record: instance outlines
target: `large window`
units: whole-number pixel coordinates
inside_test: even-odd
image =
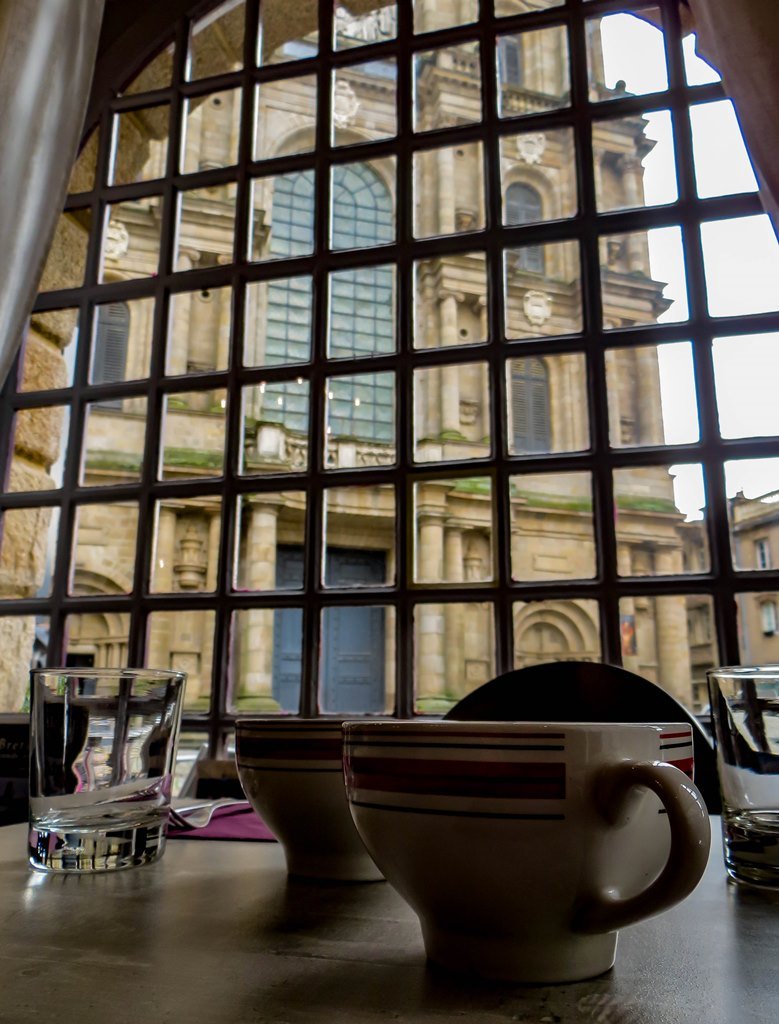
[[[84,141],[18,364],[3,387],[0,419],[0,712],[21,713],[29,662],[174,666],[188,672],[185,737],[221,750],[239,714],[293,710],[309,713],[438,713],[500,671],[549,659],[608,660],[654,679],[693,709],[704,706],[706,668],[769,652],[767,600],[776,600],[779,572],[765,551],[779,515],[775,385],[779,339],[779,248],[760,206],[749,160],[722,84],[680,33],[675,3],[505,2],[297,5],[275,0],[192,4],[193,17],[169,21],[159,4],[155,55],[142,66],[131,50]]]

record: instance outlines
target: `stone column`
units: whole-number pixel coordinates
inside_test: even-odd
[[[633,350],[635,358],[636,402],[638,412],[640,433],[638,440],[641,444],[660,445],[664,443],[664,432],[657,353],[655,346],[643,346]]]
[[[221,522],[221,516],[218,509],[209,509],[207,563],[205,589],[210,592],[216,590],[218,578]]]
[[[692,702],[689,643],[687,621],[686,600],[682,595],[659,596],[654,599],[657,642],[658,683],[689,708]],[[658,575],[670,575],[677,571],[678,553],[676,549],[659,549],[655,562]]]
[[[444,366],[441,370],[441,411],[442,431],[460,433],[460,413],[459,366]],[[443,293],[439,305],[441,347],[453,347],[457,345],[457,297],[451,293]]]
[[[450,703],[442,697],[445,686],[446,675],[445,650],[445,620],[442,606],[438,604],[424,604],[417,607],[418,624],[416,637],[419,699],[421,709],[429,713],[447,709]],[[417,579],[421,582],[440,582],[443,577],[444,562],[443,521],[442,509],[432,504],[420,504],[418,515]]]
[[[628,637],[623,632],[622,639],[622,658],[624,667],[632,671],[639,672],[640,666],[640,658],[638,648],[638,643],[635,601],[633,597],[621,598],[619,605],[620,621],[622,625],[622,616],[632,616],[633,637],[636,653],[632,655],[625,652],[625,646],[628,642]],[[618,543],[617,550],[617,564],[618,572],[621,577],[628,577],[633,575],[631,549],[629,545],[624,543]]]
[[[463,621],[462,615],[463,609],[461,604],[446,603],[444,607],[445,631],[445,677],[444,688],[447,694],[459,696],[464,693]],[[460,583],[464,577],[462,531],[460,527],[447,525],[445,530],[444,553],[444,578],[447,582]]]
[[[188,292],[171,296],[171,303],[175,312],[175,322],[169,323],[168,333],[171,339],[175,332],[176,344],[168,344],[166,351],[166,372],[171,375],[182,375],[186,373],[190,346],[192,307],[193,296]],[[187,271],[192,269],[198,258],[198,254],[191,250],[179,250],[176,271]]]
[[[454,150],[450,147],[444,147],[436,153],[437,163],[438,227],[438,234],[445,235],[455,233],[455,188],[454,165]],[[430,195],[435,195],[437,191],[433,191]]]
[[[219,305],[218,318],[218,329],[216,342],[215,365],[217,369],[226,369],[229,364],[232,295],[232,290],[228,288],[219,291],[218,296]]]
[[[251,609],[239,614],[242,630],[240,638],[241,660],[241,676],[236,682],[238,695],[243,709],[262,710],[279,710],[272,696],[272,682],[274,631],[274,611],[270,609]],[[267,591],[275,587],[278,506],[257,502],[249,505],[249,523],[245,555],[247,562],[244,577],[250,590]]]

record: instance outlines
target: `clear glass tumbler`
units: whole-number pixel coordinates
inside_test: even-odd
[[[725,865],[729,874],[736,881],[762,887],[779,888],[779,665],[746,667],[721,667],[708,672],[710,707],[717,754],[717,765],[723,804],[722,819]]]
[[[186,677],[184,673],[145,669],[75,669],[32,670],[31,675],[30,791],[29,863],[33,868],[53,872],[88,873],[116,870],[156,860],[164,852],[170,805],[172,779]]]

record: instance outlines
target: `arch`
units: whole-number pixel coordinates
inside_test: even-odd
[[[555,660],[555,653],[566,660],[578,656],[599,655],[599,643],[597,627],[588,613],[574,601],[542,601],[524,605],[514,617],[515,659],[523,665],[539,660]],[[545,629],[546,637],[559,638],[558,651],[543,651],[545,637],[541,634]]]
[[[549,452],[551,443],[551,426],[548,373],[545,363],[537,357],[523,357],[511,361],[512,452],[516,454],[533,454]]]

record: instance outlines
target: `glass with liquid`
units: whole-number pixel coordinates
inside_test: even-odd
[[[72,668],[31,671],[30,791],[29,864],[36,869],[53,872],[90,873],[115,870],[157,860],[164,851],[170,806],[172,776],[184,694],[185,673],[158,670]]]

